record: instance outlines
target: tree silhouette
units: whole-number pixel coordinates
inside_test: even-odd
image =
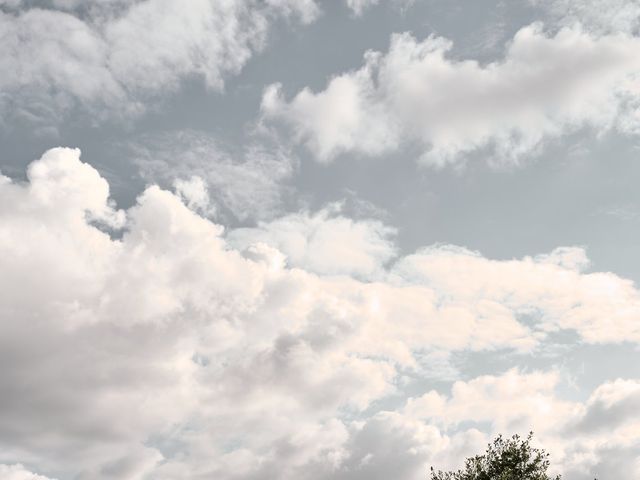
[[[485,453],[466,459],[464,469],[449,472],[437,471],[432,467],[430,480],[561,480],[560,474],[554,477],[549,476],[547,472],[549,465],[549,454],[540,449],[533,448],[530,443],[534,433],[530,432],[526,439],[521,439],[517,434],[509,439],[504,438],[500,435],[489,445]]]

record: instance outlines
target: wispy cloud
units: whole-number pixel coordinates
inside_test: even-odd
[[[297,168],[297,159],[289,152],[277,146],[250,139],[245,147],[234,150],[222,144],[213,136],[201,131],[185,130],[141,137],[124,146],[123,150],[139,168],[141,177],[150,183],[159,183],[166,186],[177,185],[187,186],[184,182],[203,182],[212,203],[210,213],[216,211],[223,218],[241,220],[270,218],[281,210],[292,189],[288,182]]]
[[[238,73],[252,55],[264,47],[271,23],[280,18],[298,19],[305,23],[312,21],[320,12],[314,1],[228,1],[192,0],[188,5],[164,0],[124,0],[80,2],[59,0],[45,3],[46,8],[29,8],[26,2],[10,2],[0,14],[0,69],[4,72],[0,80],[0,111],[3,117],[11,116],[14,120],[37,121],[44,115],[49,123],[60,121],[74,108],[91,111],[92,122],[99,122],[111,116],[121,117],[135,115],[161,100],[161,96],[179,90],[182,80],[197,77],[210,89],[222,90],[225,78]]]

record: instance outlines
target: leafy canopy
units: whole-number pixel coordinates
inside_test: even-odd
[[[517,435],[507,440],[500,435],[488,447],[485,453],[467,459],[462,470],[446,472],[436,471],[431,467],[431,480],[560,480],[561,476],[550,477],[547,473],[550,463],[548,459],[549,454],[542,450],[531,447],[532,432],[524,440]]]

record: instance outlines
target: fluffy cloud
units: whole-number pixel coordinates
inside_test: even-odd
[[[230,242],[240,248],[246,248],[254,243],[263,242],[276,248],[286,255],[290,265],[321,274],[349,274],[361,277],[369,277],[380,272],[381,267],[395,255],[395,248],[391,240],[396,231],[377,220],[368,220],[357,222],[340,215],[340,204],[328,206],[313,215],[309,213],[290,214],[272,221],[260,223],[257,228],[245,228],[232,231],[228,238]]]
[[[376,156],[412,145],[422,149],[421,162],[439,166],[460,160],[467,152],[488,151],[495,162],[504,161],[516,162],[543,147],[546,141],[585,128],[600,132],[616,128],[626,132],[636,132],[638,128],[638,80],[640,61],[636,53],[640,47],[640,39],[622,34],[593,36],[577,26],[562,29],[554,35],[547,34],[539,24],[520,29],[509,45],[503,60],[484,65],[472,60],[456,60],[447,56],[453,44],[442,38],[430,37],[420,42],[408,33],[393,35],[388,53],[367,51],[362,68],[335,76],[323,91],[317,93],[305,88],[289,101],[283,97],[279,84],[268,86],[262,98],[262,112],[266,119],[283,123],[293,131],[296,139],[307,146],[321,162],[328,162],[341,154],[351,152],[368,156]]]
[[[439,426],[445,431],[456,431],[462,423],[475,425],[490,424],[489,431],[494,435],[500,432],[517,432],[525,436],[529,429],[535,430],[539,441],[549,450],[554,459],[554,469],[566,473],[562,478],[575,479],[589,478],[589,475],[607,476],[615,471],[602,465],[607,462],[605,450],[619,459],[627,470],[624,478],[637,476],[640,470],[637,458],[640,453],[640,437],[636,434],[640,420],[637,414],[639,381],[621,380],[606,383],[597,388],[584,403],[561,399],[556,392],[560,379],[556,372],[540,372],[524,373],[513,369],[501,375],[487,375],[466,382],[460,381],[454,384],[449,395],[443,395],[432,390],[419,397],[409,399],[402,414],[410,419],[422,419]],[[575,430],[595,418],[607,426],[589,435]],[[604,402],[609,412],[622,412],[618,421],[600,411]]]
[[[631,422],[640,422],[640,412],[637,408],[640,404],[640,383],[636,381],[622,380],[620,379],[597,388],[589,400],[587,408],[582,416],[572,427],[572,432],[589,433],[597,433],[622,427],[628,428]]]
[[[549,373],[537,372],[524,375],[516,370],[511,370],[500,376],[491,375],[479,377],[467,382],[461,381],[455,382],[451,389],[450,397],[432,391],[414,399],[409,399],[405,411],[410,417],[427,419],[448,429],[464,422],[473,422],[479,425],[483,422],[491,422],[493,431],[521,431],[535,427],[537,432],[543,433],[550,429],[557,428],[558,420],[572,416],[577,416],[577,406],[569,402],[564,402],[555,398],[555,389],[559,382],[559,376],[553,372]]]
[[[107,2],[84,2],[57,0],[43,4],[47,8],[27,8],[20,2],[9,3],[8,10],[0,12],[0,69],[4,72],[0,81],[0,108],[6,121],[9,113],[16,120],[55,122],[57,116],[78,105],[91,110],[97,120],[110,114],[127,115],[142,111],[150,100],[177,89],[185,78],[200,77],[210,89],[222,89],[225,76],[236,74],[253,54],[264,47],[270,23],[277,18],[299,18],[303,22],[310,22],[318,15],[318,7],[312,0],[224,1],[196,0],[183,4],[165,0],[115,0]]]
[[[5,480],[53,480],[43,476],[35,474],[26,470],[23,466],[19,464],[11,465],[6,465],[0,464],[0,476]]]
[[[596,273],[584,274],[578,269],[584,267],[584,250],[577,248],[564,248],[536,258],[500,262],[489,260],[476,253],[460,248],[434,248],[430,247],[402,259],[394,266],[394,272],[398,272],[403,280],[431,286],[441,296],[464,300],[478,305],[489,302],[501,308],[507,307],[512,314],[538,319],[539,331],[575,330],[586,342],[595,343],[614,341],[621,338],[622,331],[633,341],[640,341],[640,330],[635,319],[640,307],[640,298],[632,281],[622,279],[610,273]]]
[[[7,126],[21,122],[49,127],[59,122],[67,112],[78,106],[91,112],[93,122],[100,122],[111,116],[129,116],[141,113],[160,98],[178,90],[185,79],[198,78],[211,90],[222,90],[226,78],[238,73],[254,54],[265,47],[271,25],[281,19],[307,24],[322,15],[320,5],[314,0],[192,0],[185,4],[166,0],[44,0],[35,4],[19,0],[2,0],[0,4],[0,69],[3,73],[0,83],[0,111]],[[370,0],[347,0],[348,7],[357,14],[376,1]]]
[[[17,461],[48,477],[93,479],[252,478],[382,478],[385,472],[396,472],[402,480],[422,478],[427,462],[451,466],[482,445],[492,430],[535,427],[566,467],[578,472],[603,467],[609,451],[631,471],[637,446],[637,381],[621,380],[603,384],[583,403],[562,400],[557,393],[557,378],[553,372],[525,374],[518,371],[453,384],[450,395],[428,390],[394,411],[381,405],[406,397],[402,377],[423,375],[430,358],[463,350],[530,351],[552,340],[547,333],[559,329],[574,331],[587,342],[638,342],[639,293],[630,282],[607,273],[585,273],[586,258],[582,249],[561,249],[544,256],[497,262],[459,248],[436,246],[402,258],[389,268],[387,228],[374,221],[354,221],[326,214],[287,216],[280,221],[307,242],[295,265],[285,263],[289,240],[273,236],[278,220],[239,236],[257,240],[239,251],[227,238],[223,228],[183,204],[203,200],[197,182],[177,185],[178,194],[150,185],[125,213],[109,202],[108,185],[92,167],[80,161],[78,150],[57,148],[30,165],[25,183],[0,177],[0,374],[4,382],[0,403],[0,461],[8,474],[30,475]],[[349,264],[336,276],[310,255],[325,256],[328,265],[337,265],[342,251],[334,242],[364,251],[365,265],[378,261],[376,281],[353,278],[370,268]],[[607,420],[616,431],[611,442],[598,426]],[[586,432],[575,447],[575,432]]]

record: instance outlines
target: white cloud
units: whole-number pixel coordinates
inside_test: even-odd
[[[601,133],[615,128],[632,133],[638,130],[638,89],[636,84],[640,73],[640,61],[636,53],[640,47],[640,39],[620,34],[593,36],[577,26],[560,30],[554,35],[546,34],[540,25],[534,24],[520,30],[509,45],[503,60],[484,65],[472,60],[455,60],[446,56],[452,45],[446,39],[431,37],[420,42],[408,33],[393,35],[388,53],[367,52],[362,68],[335,76],[323,91],[315,93],[305,88],[289,101],[284,98],[279,85],[270,85],[263,95],[262,112],[267,120],[282,122],[292,130],[298,142],[305,144],[320,161],[328,162],[344,152],[376,157],[414,144],[422,149],[421,162],[439,166],[462,160],[466,153],[487,149],[494,162],[507,161],[516,162],[542,148],[547,141],[587,127]]]
[[[18,461],[46,476],[60,478],[209,478],[354,479],[396,471],[400,480],[422,478],[426,461],[454,463],[483,444],[489,432],[464,427],[465,422],[489,422],[495,429],[541,425],[543,436],[563,464],[577,471],[597,466],[608,447],[628,465],[637,447],[637,416],[631,407],[637,396],[637,381],[608,382],[582,404],[559,399],[553,373],[522,374],[514,371],[499,377],[483,377],[453,385],[450,397],[433,391],[394,412],[385,412],[381,402],[404,397],[401,374],[423,372],[430,355],[491,349],[528,351],[547,341],[546,332],[558,327],[572,330],[589,342],[638,342],[639,293],[630,282],[608,273],[583,273],[584,252],[566,248],[541,257],[499,262],[453,247],[433,247],[401,259],[390,270],[380,264],[377,281],[364,281],[348,276],[362,267],[351,265],[338,277],[285,266],[281,251],[259,242],[240,252],[226,241],[223,228],[188,208],[177,195],[153,185],[145,189],[133,207],[122,213],[108,203],[108,185],[94,169],[80,161],[78,149],[52,149],[29,167],[27,182],[0,181],[0,371],[4,385],[0,401],[0,458],[5,470]],[[330,265],[342,254],[333,242],[352,242],[352,249],[378,245],[386,228],[374,222],[349,222],[345,217],[301,214],[281,220],[306,235],[309,227],[325,233],[312,236],[313,251]],[[616,434],[613,443],[599,433],[598,419],[611,421]],[[120,235],[110,236],[99,223],[125,227]],[[567,412],[567,418],[556,429],[549,420]],[[577,447],[573,437],[576,431],[587,432]],[[385,255],[370,254],[371,261],[385,262]],[[536,312],[525,325],[519,315]],[[433,417],[433,412],[444,412],[445,420]],[[390,449],[384,438],[395,439]]]
[[[262,222],[255,228],[245,228],[232,231],[227,240],[242,250],[255,242],[264,242],[276,248],[286,255],[290,265],[321,274],[344,274],[367,278],[375,274],[380,274],[382,266],[396,255],[392,239],[396,231],[377,220],[355,221],[340,215],[340,205],[331,205],[313,214],[307,212],[287,215],[268,222]]]
[[[91,218],[102,222],[114,228],[120,228],[125,224],[124,212],[114,210],[109,199],[109,185],[98,173],[93,167],[83,163],[78,165],[77,158],[80,154],[79,150],[66,151],[58,149],[48,151],[38,162],[31,163],[27,173],[30,184],[30,194],[38,203],[40,207],[45,208],[50,205],[55,205],[71,211],[76,214],[75,205],[82,205]]]
[[[314,0],[192,0],[182,3],[166,0],[44,0],[37,5],[19,0],[3,0],[0,5],[0,68],[3,72],[0,82],[0,111],[6,126],[13,126],[20,122],[50,127],[57,124],[74,108],[78,106],[91,112],[93,122],[98,123],[110,117],[121,118],[139,114],[162,98],[178,90],[185,79],[200,78],[209,90],[223,89],[225,79],[238,73],[253,55],[265,48],[272,23],[282,20],[309,24],[321,15],[321,6]],[[358,14],[376,0],[347,0],[348,7]]]
[[[541,433],[556,427],[558,420],[573,415],[577,415],[577,407],[569,402],[563,402],[555,399],[555,390],[559,382],[559,376],[553,372],[547,373],[536,372],[528,374],[522,374],[516,370],[511,370],[500,376],[489,375],[476,378],[468,382],[458,381],[452,386],[449,398],[432,391],[417,399],[410,399],[407,405],[407,413],[411,416],[430,420],[447,428],[458,425],[463,422],[491,422],[493,431],[525,431],[530,427]]]
[[[203,216],[212,217],[215,215],[215,207],[210,204],[210,198],[207,186],[201,177],[193,176],[188,179],[176,179],[173,183],[176,193],[190,209],[200,212]]]
[[[4,480],[54,480],[31,472],[27,470],[20,464],[8,465],[0,464],[0,477]]]
[[[352,10],[355,15],[361,15],[366,9],[378,4],[379,0],[346,0],[347,6]]]
[[[632,281],[622,279],[610,273],[580,273],[586,258],[583,251],[577,248],[559,249],[541,257],[499,262],[487,259],[476,253],[458,248],[435,248],[431,247],[402,259],[394,269],[403,279],[431,286],[442,296],[473,302],[493,302],[501,307],[507,307],[512,314],[537,318],[540,331],[574,330],[588,343],[608,342],[616,338],[620,339],[623,330],[631,341],[640,341],[640,331],[635,320],[640,304],[640,298]]]
[[[407,418],[425,420],[439,426],[445,431],[455,431],[462,423],[480,425],[485,422],[490,424],[489,433],[493,435],[503,432],[515,432],[525,436],[531,430],[535,431],[537,440],[552,454],[554,471],[567,472],[562,477],[571,480],[596,475],[600,478],[609,476],[612,468],[602,469],[603,464],[607,463],[607,454],[616,456],[627,470],[626,475],[632,478],[640,472],[637,456],[640,452],[640,438],[636,432],[640,423],[636,408],[634,414],[632,405],[637,406],[638,380],[619,380],[603,384],[594,391],[585,403],[561,399],[558,393],[559,375],[554,372],[537,372],[525,373],[512,369],[501,375],[489,375],[476,378],[467,382],[459,381],[452,386],[450,395],[442,395],[433,391],[416,398],[409,399],[403,413]],[[604,425],[595,435],[586,435],[576,430],[576,425],[581,425],[593,417]],[[599,411],[605,394],[608,398],[609,412],[627,410],[616,421]]]
[[[96,121],[107,115],[130,115],[142,111],[150,100],[177,90],[185,78],[200,77],[210,89],[222,89],[225,77],[238,73],[254,53],[264,48],[270,23],[277,18],[298,18],[303,22],[311,22],[320,13],[314,1],[269,0],[229,1],[194,0],[184,3],[162,0],[93,2],[89,5],[73,0],[53,2],[48,8],[24,8],[15,2],[10,5],[19,9],[0,13],[0,68],[3,72],[0,82],[0,108],[6,121],[9,114],[16,120],[23,119],[35,121],[43,117],[46,122],[55,124],[61,115],[78,105],[91,110]]]

